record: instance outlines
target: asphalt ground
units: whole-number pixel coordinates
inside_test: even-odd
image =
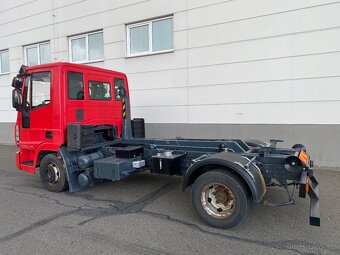
[[[190,189],[181,192],[181,178],[154,175],[142,173],[119,182],[102,182],[76,193],[50,193],[43,188],[38,175],[33,175],[17,170],[15,166],[15,146],[0,146],[0,254],[340,254],[340,171],[318,170],[321,196],[321,228],[313,227],[308,224],[309,199],[296,198],[296,204],[284,207],[271,207],[256,203],[242,224],[232,229],[226,230],[212,228],[201,222],[192,209],[190,199]],[[283,200],[286,194],[274,187],[267,194],[267,200]]]

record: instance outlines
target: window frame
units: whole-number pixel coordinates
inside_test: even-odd
[[[102,33],[103,35],[103,40],[104,38],[104,34],[103,30],[98,30],[100,31],[97,31],[71,36],[68,38],[69,48],[69,61],[72,63],[82,63],[80,64],[88,63],[99,62],[104,61],[105,52],[104,51],[104,39],[103,42],[103,58],[91,60],[89,58],[89,35],[97,34]],[[77,61],[73,61],[72,56],[72,40],[79,39],[81,38],[85,38],[86,52],[86,60]]]
[[[8,57],[9,55],[9,49],[4,49],[6,50],[0,50],[0,75],[3,75],[10,74],[10,61],[8,61],[9,69],[8,67],[9,71],[5,72],[2,72],[2,53],[7,52],[8,52]]]
[[[25,65],[28,65],[27,53],[27,49],[33,48],[37,47],[38,62],[37,66],[38,65],[42,64],[40,58],[40,47],[41,45],[50,44],[51,47],[51,45],[50,41],[44,41],[42,42],[26,45],[22,48],[24,48],[24,55]],[[50,59],[51,61],[46,63],[42,63],[45,64],[50,63],[52,61],[52,57],[51,52],[50,50]]]
[[[155,51],[153,51],[153,22],[170,19],[174,20],[174,16],[173,15],[169,15],[169,16],[149,20],[135,23],[127,24],[126,27],[126,54],[127,58],[132,57],[143,56],[159,54],[165,53],[174,52],[174,36],[172,36],[172,48],[170,49]],[[148,24],[148,30],[149,46],[149,50],[147,51],[135,53],[131,53],[131,47],[130,42],[131,44],[130,35],[130,29],[133,28],[143,26]],[[174,29],[172,29],[172,35],[174,35]]]

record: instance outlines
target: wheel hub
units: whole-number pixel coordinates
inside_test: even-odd
[[[229,200],[228,197],[227,193],[223,190],[218,190],[220,191],[214,192],[216,193],[212,195],[215,195],[217,205],[219,203],[221,203],[226,206],[227,206],[228,200]]]
[[[222,184],[218,183],[213,183],[208,185],[207,185],[202,189],[201,196],[201,202],[204,209],[209,215],[215,218],[220,219],[226,219],[232,215],[235,209],[235,195],[231,192],[229,188]]]
[[[45,178],[48,183],[55,184],[59,181],[60,177],[60,172],[58,168],[54,163],[51,163],[47,165],[46,173]]]

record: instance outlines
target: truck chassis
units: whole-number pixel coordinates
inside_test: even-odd
[[[121,103],[121,128],[111,124],[97,125],[89,123],[73,122],[67,122],[67,140],[59,146],[48,149],[48,142],[45,150],[39,151],[38,158],[33,161],[23,161],[21,151],[27,149],[27,145],[18,140],[17,144],[21,150],[17,153],[17,168],[34,172],[38,166],[41,180],[46,189],[53,192],[60,192],[68,189],[71,193],[94,184],[96,180],[108,180],[117,181],[142,171],[149,170],[154,174],[177,175],[183,177],[183,190],[192,185],[191,196],[193,207],[197,215],[206,223],[214,227],[223,228],[231,228],[243,221],[252,202],[263,202],[268,187],[274,185],[279,186],[286,190],[288,199],[283,203],[266,203],[275,206],[294,204],[294,198],[288,190],[288,186],[292,185],[299,190],[299,196],[305,198],[307,193],[311,199],[310,208],[310,225],[320,226],[319,199],[319,189],[318,180],[312,169],[313,163],[302,144],[297,144],[290,148],[277,148],[277,143],[281,140],[272,140],[268,143],[254,140],[244,141],[240,139],[161,139],[145,138],[144,119],[131,119],[130,112],[130,105],[127,86],[121,85],[116,92]],[[17,126],[21,127],[28,123],[25,128],[29,128],[29,108],[25,111],[22,101],[27,101],[27,81],[32,74],[22,67],[17,76],[13,80],[13,106],[19,113],[15,131],[17,136]],[[81,70],[86,68],[81,65],[59,63],[58,67],[62,68],[66,65]],[[45,131],[46,139],[52,138],[52,131]],[[79,115],[77,110],[77,119],[82,117],[84,113],[81,108]],[[97,73],[103,69],[95,68]],[[117,135],[121,129],[121,136]],[[50,67],[45,65],[44,70]]]

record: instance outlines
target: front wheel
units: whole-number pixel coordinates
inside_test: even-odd
[[[68,182],[67,182],[65,169],[63,165],[62,161],[58,160],[56,156],[53,154],[46,154],[42,159],[40,163],[40,177],[43,184],[46,189],[52,192],[60,192],[64,191],[68,189]]]
[[[215,170],[203,174],[197,178],[193,185],[191,195],[193,207],[197,215],[207,224],[217,228],[231,228],[237,225],[243,221],[247,213],[249,206],[247,192],[238,177],[222,170]]]

